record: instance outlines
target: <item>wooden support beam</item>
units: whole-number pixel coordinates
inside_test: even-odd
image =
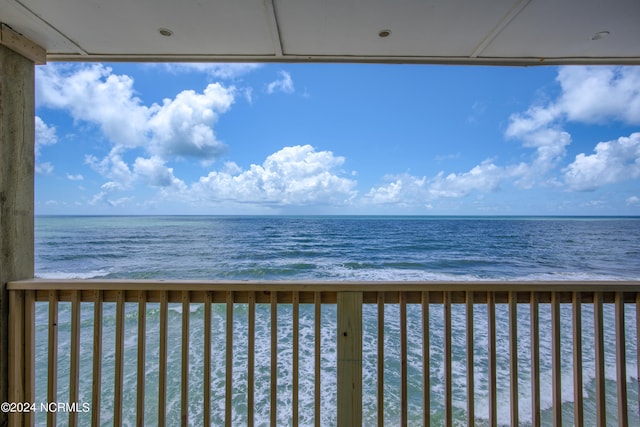
[[[10,308],[7,282],[14,280],[31,279],[34,273],[34,148],[35,132],[34,69],[33,62],[18,54],[6,46],[0,44],[0,290],[0,402],[9,401],[8,389],[23,386],[12,383],[15,378],[9,377],[9,314]],[[6,413],[0,412],[0,425],[5,425],[8,421]]]
[[[46,50],[37,44],[20,34],[4,23],[0,23],[0,45],[3,45],[25,57],[37,65],[41,65],[46,64]]]

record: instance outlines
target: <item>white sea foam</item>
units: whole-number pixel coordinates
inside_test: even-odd
[[[385,309],[385,424],[396,425],[399,419],[399,306],[389,304]],[[322,306],[322,425],[335,425],[336,396],[335,305]],[[268,305],[258,304],[256,308],[256,424],[267,423],[269,418],[270,310]],[[314,352],[313,308],[302,303],[300,307],[300,409],[301,425],[312,425]],[[420,305],[407,306],[408,324],[409,414],[413,424],[419,424],[421,418],[422,324]],[[216,424],[224,421],[224,404],[226,312],[223,305],[215,304],[212,311],[212,414]],[[247,306],[236,303],[234,310],[234,423],[246,424]],[[278,308],[278,420],[285,424],[291,411],[291,306],[283,305]],[[483,425],[488,420],[487,308],[479,304],[474,310],[474,335],[476,414],[478,425]],[[464,306],[456,304],[452,307],[452,355],[453,404],[459,420],[464,420],[466,407],[466,344],[464,327],[466,318]],[[203,349],[203,312],[201,303],[190,306],[190,418],[196,422],[201,416]],[[433,303],[430,308],[431,340],[431,404],[434,420],[441,419],[444,399],[443,306]],[[507,425],[510,419],[508,309],[503,303],[496,306],[498,326],[496,341],[498,361],[498,425]],[[527,426],[531,418],[531,377],[529,365],[529,313],[525,306],[518,309],[520,425]],[[179,334],[182,314],[179,310],[171,310],[169,315],[168,422],[179,422],[180,356]],[[550,420],[552,387],[550,315],[548,304],[540,304],[541,402],[543,420]],[[583,378],[587,419],[593,419],[595,372],[594,360],[593,309],[586,303],[583,309]],[[156,417],[154,384],[157,379],[159,316],[156,304],[149,304],[147,319],[147,379],[150,399],[147,419],[151,424]],[[561,308],[562,390],[563,411],[569,415],[573,403],[571,323],[571,308],[563,304]],[[104,413],[109,414],[113,382],[115,323],[115,304],[106,303],[103,314],[104,327],[103,384]],[[137,331],[137,309],[131,305],[125,311],[125,402],[135,402]],[[363,361],[364,415],[366,423],[376,423],[376,380],[377,360],[367,355]],[[615,355],[615,334],[605,334],[605,372],[608,405],[615,415],[616,388]],[[377,309],[373,304],[363,307],[363,349],[365,355],[377,353]],[[636,382],[635,333],[627,337],[627,366],[630,402],[637,401]],[[81,394],[90,400],[92,355],[91,345],[82,345],[81,350]],[[37,313],[38,325],[36,366],[46,366],[46,313]],[[59,309],[59,346],[68,348],[70,324],[70,304],[64,302]],[[81,337],[91,343],[92,313],[82,307]],[[46,372],[37,371],[37,396],[46,397]],[[614,328],[613,308],[606,304],[604,310],[605,329]],[[134,419],[135,405],[125,404],[124,419]],[[635,310],[630,309],[624,314],[629,325],[635,324]],[[64,369],[58,373],[61,380],[69,376]],[[634,412],[631,420],[640,422]],[[69,366],[64,359],[59,366]],[[40,306],[38,312],[47,310]]]
[[[73,279],[79,279],[83,280],[107,276],[111,273],[105,270],[92,270],[94,271],[78,272],[62,272],[58,271],[44,272],[37,272],[35,276],[36,278],[45,279],[54,279],[58,280]]]

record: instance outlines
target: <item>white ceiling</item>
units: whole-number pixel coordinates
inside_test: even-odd
[[[46,49],[48,60],[105,61],[301,61],[524,64],[593,63],[640,64],[640,0],[0,0],[0,21]],[[160,34],[161,27],[170,30],[173,34],[167,37]],[[594,34],[607,31],[608,36],[593,40]],[[391,30],[389,37],[379,37],[381,30]]]

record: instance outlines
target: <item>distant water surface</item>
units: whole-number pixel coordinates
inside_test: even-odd
[[[510,217],[312,217],[267,216],[259,217],[177,216],[38,216],[36,220],[36,276],[51,278],[93,278],[237,279],[408,280],[559,279],[640,279],[640,218]]]

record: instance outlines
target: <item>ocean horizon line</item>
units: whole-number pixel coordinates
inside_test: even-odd
[[[35,214],[35,218],[66,217],[170,217],[208,217],[231,218],[245,217],[248,218],[306,218],[383,218],[387,219],[394,218],[408,218],[455,219],[459,218],[464,219],[525,219],[529,218],[534,219],[640,219],[640,215],[588,215],[528,214],[495,214],[491,215],[473,214],[464,215],[458,214],[241,214],[189,214],[162,213],[152,214],[146,213],[144,214]]]

